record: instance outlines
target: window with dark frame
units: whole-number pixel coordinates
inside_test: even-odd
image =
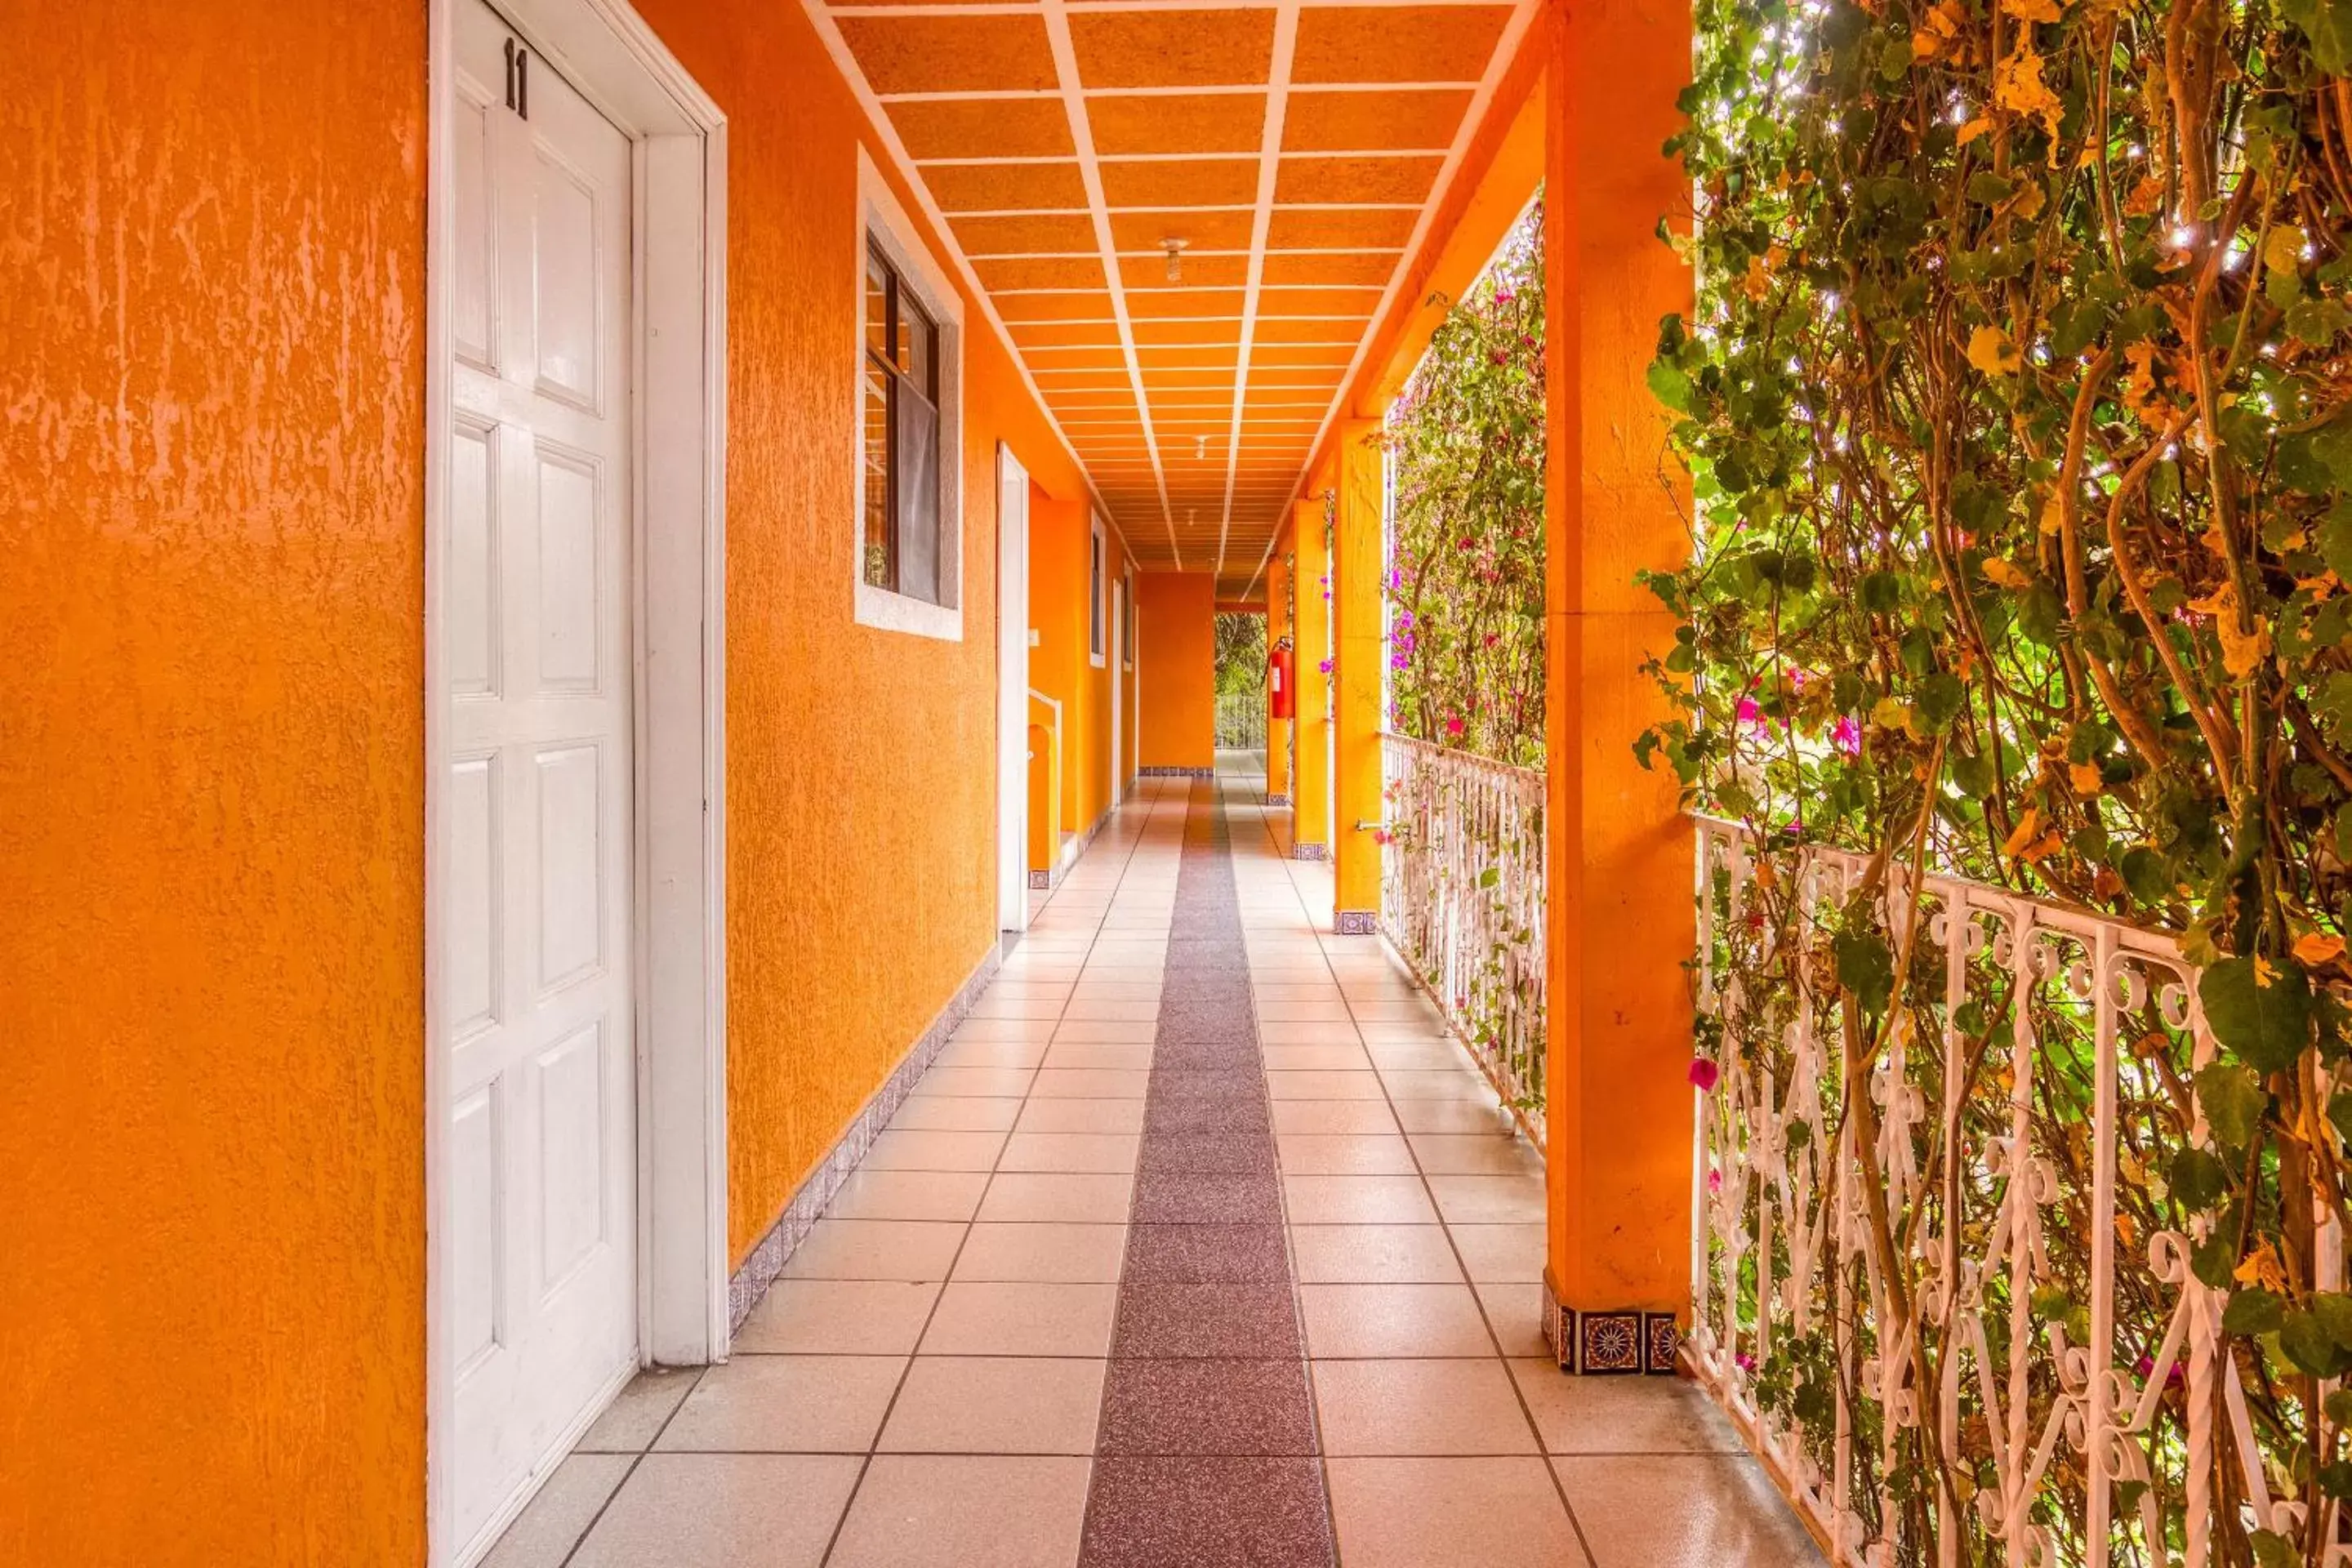
[[[1136,658],[1136,625],[1139,617],[1134,573],[1126,574],[1128,612],[1123,630],[1123,661],[1131,668]]]
[[[869,239],[867,249],[862,379],[864,510],[861,521],[861,573],[863,581],[876,587],[933,604],[944,603],[940,532],[940,329],[906,286],[898,267]]]

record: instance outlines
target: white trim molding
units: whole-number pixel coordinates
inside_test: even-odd
[[[858,226],[855,254],[855,333],[847,363],[852,378],[850,431],[855,503],[845,535],[856,625],[953,642],[963,638],[964,499],[963,302],[861,142],[857,151]],[[866,256],[868,242],[884,253],[940,331],[940,576],[943,602],[933,604],[866,583],[859,549],[866,507],[864,376],[866,333]]]

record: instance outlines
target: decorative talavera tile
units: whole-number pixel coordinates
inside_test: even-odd
[[[740,1328],[846,1181],[997,973],[1002,952],[992,948],[851,1122],[820,1163],[803,1183],[782,1215],[729,1281],[730,1328]]]
[[[1342,910],[1335,911],[1335,934],[1345,936],[1368,936],[1379,934],[1379,919],[1377,911],[1362,910]]]
[[[1048,869],[1033,869],[1028,872],[1028,887],[1033,890],[1050,890],[1053,883],[1053,873]]]
[[[1674,1375],[1675,1372],[1679,1342],[1679,1329],[1675,1314],[1646,1312],[1643,1315],[1643,1372],[1654,1375]]]
[[[1142,777],[1171,778],[1213,781],[1216,775],[1214,768],[1163,765],[1148,765],[1138,768],[1138,774]]]
[[[1303,861],[1324,861],[1329,858],[1328,846],[1318,842],[1296,842],[1293,847],[1293,858]]]
[[[1643,1313],[1630,1312],[1580,1312],[1576,1314],[1577,1371],[1582,1375],[1638,1374],[1643,1369]]]
[[[1266,805],[1270,807],[1288,807],[1292,805],[1291,796],[1286,793],[1269,793],[1266,797]]]

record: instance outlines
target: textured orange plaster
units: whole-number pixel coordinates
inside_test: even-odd
[[[1214,766],[1214,580],[1207,574],[1146,572],[1138,578],[1140,610],[1139,661],[1139,718],[1138,763],[1142,767],[1202,768]]]
[[[1294,542],[1294,586],[1298,694],[1293,733],[1295,763],[1291,836],[1295,844],[1329,847],[1331,837],[1329,676],[1321,667],[1330,657],[1331,605],[1327,595],[1330,566],[1325,534],[1323,491],[1330,485],[1328,473],[1319,473],[1310,481],[1307,498],[1294,504],[1289,530]]]
[[[1672,568],[1685,559],[1686,486],[1664,454],[1666,419],[1643,381],[1660,317],[1690,309],[1691,279],[1654,233],[1660,215],[1686,211],[1689,196],[1677,165],[1658,151],[1681,124],[1673,104],[1689,72],[1689,12],[1665,0],[1594,9],[1553,7],[1540,33],[1548,50],[1548,733],[1549,755],[1549,1279],[1561,1302],[1578,1310],[1683,1310],[1688,1298],[1692,1120],[1690,1001],[1680,963],[1694,942],[1691,837],[1671,770],[1643,771],[1631,749],[1639,731],[1664,715],[1663,699],[1639,665],[1671,647],[1674,620],[1632,581],[1637,567]]]
[[[1381,733],[1384,644],[1381,597],[1384,547],[1382,455],[1377,421],[1348,418],[1338,423],[1339,503],[1332,566],[1335,713],[1332,778],[1335,819],[1330,831],[1335,868],[1335,910],[1375,913],[1381,907],[1382,850],[1374,827],[1383,820]]]
[[[1290,526],[1286,523],[1274,542],[1266,565],[1268,603],[1267,643],[1270,655],[1279,639],[1296,637],[1290,597],[1291,567],[1286,558],[1291,549]],[[1293,720],[1273,716],[1271,681],[1269,685],[1267,793],[1286,795],[1291,789],[1290,742]],[[1291,698],[1295,708],[1297,694],[1297,658],[1295,649],[1291,661]]]

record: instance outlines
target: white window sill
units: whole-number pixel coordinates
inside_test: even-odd
[[[855,623],[877,629],[953,642],[962,641],[962,624],[960,607],[940,605],[885,590],[861,581],[856,584]]]
[[[1106,656],[1096,654],[1089,656],[1089,663],[1092,668],[1106,668]]]

